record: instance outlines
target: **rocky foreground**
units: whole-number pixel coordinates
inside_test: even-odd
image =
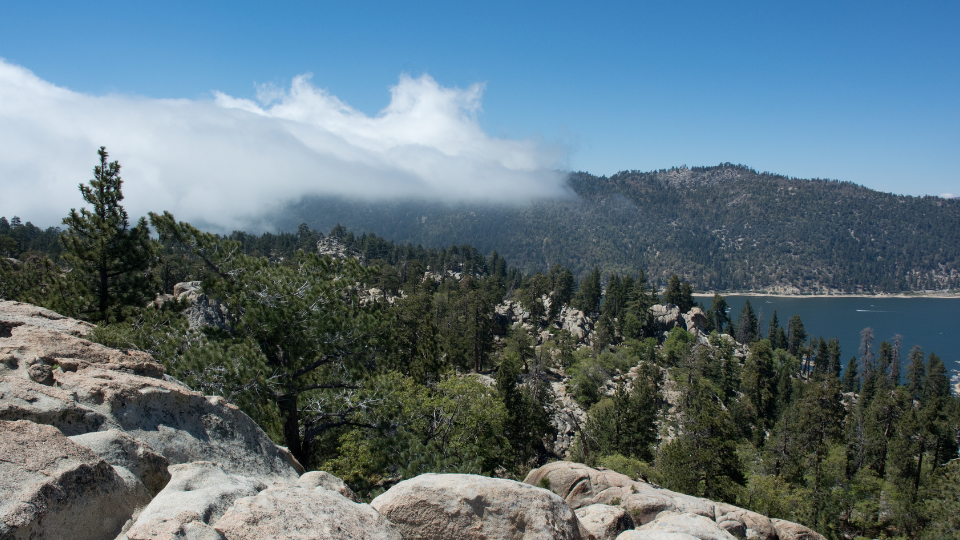
[[[0,539],[180,539],[203,540],[288,539],[522,539],[669,540],[757,538],[768,540],[821,539],[820,535],[804,527],[724,504],[676,493],[616,473],[569,462],[555,462],[535,470],[522,482],[459,474],[427,474],[401,482],[368,504],[362,504],[342,481],[323,471],[307,472],[238,408],[218,397],[206,397],[165,376],[163,367],[146,354],[107,348],[82,339],[92,326],[28,304],[0,301]]]

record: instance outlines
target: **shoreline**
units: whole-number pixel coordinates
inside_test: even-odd
[[[951,299],[960,299],[960,293],[940,292],[893,293],[859,294],[846,293],[842,294],[802,294],[747,292],[737,292],[711,291],[709,292],[693,293],[693,297],[704,297],[711,298],[716,292],[722,296],[774,297],[783,298],[872,298],[876,299],[895,298],[928,298]]]

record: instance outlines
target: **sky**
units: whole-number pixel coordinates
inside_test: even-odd
[[[125,202],[133,215],[166,209],[187,220],[203,219],[222,228],[238,227],[301,196],[315,194],[516,202],[567,195],[560,171],[580,170],[598,174],[733,162],[794,177],[844,179],[878,190],[914,195],[960,195],[960,3],[956,2],[312,2],[36,2],[5,4],[0,31],[0,216],[17,214],[40,225],[55,225],[70,207],[80,205],[76,184],[88,180],[101,144],[123,165]]]

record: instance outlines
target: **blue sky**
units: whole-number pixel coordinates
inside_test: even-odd
[[[555,156],[536,163],[605,175],[626,169],[648,170],[679,165],[712,165],[726,160],[792,176],[835,178],[907,195],[960,193],[960,31],[960,2],[739,2],[507,3],[407,2],[203,2],[123,3],[26,2],[5,4],[0,22],[0,59],[30,71],[40,80],[85,96],[122,96],[147,101],[161,97],[210,102],[219,94],[256,101],[258,84],[284,91],[298,74],[312,73],[311,86],[372,119],[391,103],[391,90],[404,74],[415,80],[426,74],[442,89],[467,90],[480,83],[476,106],[467,111],[487,137],[530,143]]]

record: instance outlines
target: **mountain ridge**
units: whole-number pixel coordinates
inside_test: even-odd
[[[526,271],[544,271],[554,264],[569,266],[581,277],[598,265],[603,271],[632,272],[644,268],[654,283],[663,284],[674,272],[691,281],[698,289],[814,293],[889,293],[960,288],[960,200],[883,193],[846,181],[795,178],[756,171],[748,167],[726,163],[713,167],[678,167],[647,172],[625,171],[608,177],[579,172],[569,174],[568,183],[576,198],[535,201],[521,206],[413,201],[370,202],[328,197],[307,198],[289,206],[277,220],[280,229],[294,230],[300,222],[325,231],[339,223],[358,233],[372,233],[395,241],[436,247],[467,242],[486,252],[495,251]]]

